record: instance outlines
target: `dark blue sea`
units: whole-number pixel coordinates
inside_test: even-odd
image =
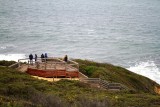
[[[146,76],[159,83],[160,84],[160,13],[160,0],[0,0],[0,60],[16,60],[27,57],[30,53],[35,54],[35,52],[39,56],[43,53],[48,53],[48,56],[55,57],[62,57],[67,54],[71,58],[78,58],[91,60],[101,62],[110,63],[115,65],[119,65],[139,74]]]

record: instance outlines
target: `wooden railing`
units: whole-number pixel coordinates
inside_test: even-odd
[[[18,60],[18,67],[20,67],[24,61],[25,62],[28,64],[28,68],[32,68],[35,67],[35,68],[39,66],[36,64],[43,64],[42,68],[40,69],[46,69],[44,70],[49,69],[54,69],[52,68],[57,69],[59,68],[55,68],[58,66],[56,65],[63,65],[64,68],[62,69],[67,71],[71,70],[68,68],[73,68],[77,70],[75,71],[79,71],[79,64],[76,62],[71,60],[67,60],[69,61],[67,62],[64,61],[60,58],[53,57],[55,58],[51,57],[47,58],[42,58],[38,57],[36,62],[34,61],[32,61],[30,62],[29,58],[21,59]]]
[[[24,68],[28,68],[27,71],[27,73],[38,76],[45,77],[56,77],[60,76],[69,77],[79,77],[79,64],[73,61],[69,60],[67,61],[69,62],[66,62],[59,58],[53,58],[49,57],[51,58],[37,58],[37,61],[34,60],[34,58],[31,62],[29,59],[30,58],[23,59],[19,59],[17,63],[17,64],[20,69],[24,67]]]
[[[79,73],[79,64],[77,62],[70,60],[68,60],[67,65],[70,67],[76,68]],[[67,68],[67,70],[68,70],[68,69]]]
[[[11,68],[18,68],[19,64],[18,62],[16,63],[15,63],[9,66]]]
[[[80,78],[80,81],[90,83],[98,83],[99,85],[100,79],[101,78]]]
[[[122,84],[118,83],[111,83],[105,80],[98,78],[80,78],[80,81],[87,83],[96,84],[100,85],[98,86],[105,89],[111,89],[124,90],[128,90],[128,88]]]

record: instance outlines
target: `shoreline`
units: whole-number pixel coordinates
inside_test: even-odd
[[[126,67],[121,66],[124,68],[130,71],[143,76],[147,77],[156,82],[159,84],[160,84],[160,67],[159,69],[153,61],[147,61],[149,62],[144,62],[137,64],[135,64],[134,66]],[[7,55],[0,54],[1,58],[0,61],[2,58],[3,57],[7,57],[3,59],[7,61],[14,61],[18,62],[18,59],[22,59],[27,57],[26,56],[25,54],[5,54]],[[105,62],[95,61],[96,62],[100,63],[104,63]],[[86,60],[85,58],[84,60]],[[92,61],[94,61],[93,59]]]

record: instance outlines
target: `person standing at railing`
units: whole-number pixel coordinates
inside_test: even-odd
[[[68,62],[68,56],[66,54],[63,60],[66,62]]]
[[[35,63],[37,60],[37,54],[35,54]]]
[[[31,54],[29,55],[30,63],[31,64],[33,64],[33,55]]]
[[[45,58],[48,58],[48,56],[46,52],[45,54]]]
[[[45,61],[47,61],[48,56],[46,52],[44,56],[45,57]]]
[[[41,60],[43,63],[44,59],[44,54],[42,52],[41,56]]]

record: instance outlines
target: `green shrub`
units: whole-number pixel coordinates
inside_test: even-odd
[[[159,102],[160,96],[156,95],[153,90],[156,83],[147,78],[140,76],[129,71],[123,68],[111,65],[110,64],[98,63],[90,61],[86,61],[80,60],[80,71],[86,73],[90,77],[99,77],[108,81],[117,82],[121,83],[127,86],[131,90],[119,91],[112,91],[96,88],[91,87],[89,84],[80,82],[79,81],[63,80],[56,82],[49,82],[42,80],[36,79],[25,73],[22,73],[10,68],[6,67],[0,67],[0,106],[4,106],[8,107],[12,106],[27,107],[107,107],[105,106],[112,107],[130,107],[128,106],[143,107],[151,106],[155,107],[160,105]],[[1,100],[1,96],[5,96],[2,98]]]
[[[9,61],[1,60],[0,62],[0,66],[9,66],[17,62],[13,61]]]
[[[126,86],[131,90],[139,91],[144,92],[150,93],[154,94],[154,86],[157,86],[158,84],[151,80],[143,76],[141,76],[132,72],[131,72],[124,68],[117,66],[116,66],[109,64],[103,63],[99,63],[91,61],[84,60],[78,59],[74,60],[77,61],[79,63],[80,67],[80,71],[89,77],[93,77],[95,78],[99,77],[104,79],[110,82],[115,82],[120,83]]]

